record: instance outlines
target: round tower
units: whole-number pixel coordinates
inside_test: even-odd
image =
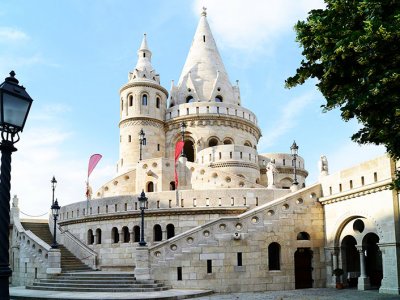
[[[128,76],[128,82],[120,88],[120,120],[119,124],[120,132],[120,151],[119,160],[117,166],[119,174],[127,172],[135,167],[140,158],[145,159],[161,157],[165,156],[165,146],[164,119],[168,94],[167,90],[160,85],[160,80],[159,76],[151,65],[151,52],[148,47],[145,33],[142,42],[138,52],[138,60],[135,69]],[[141,130],[144,132],[146,141],[141,148],[139,137]]]

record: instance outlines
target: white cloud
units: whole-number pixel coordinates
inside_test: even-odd
[[[19,205],[22,212],[31,215],[40,215],[47,212],[51,204],[51,186],[50,181],[53,174],[59,182],[55,192],[61,205],[85,200],[85,184],[87,173],[87,165],[89,157],[76,157],[77,151],[71,150],[74,143],[74,138],[76,134],[56,121],[64,112],[70,110],[66,106],[58,104],[39,109],[40,113],[33,113],[30,125],[21,135],[21,141],[16,144],[18,151],[13,153],[11,195],[16,194],[20,200]],[[105,160],[98,165],[91,178],[91,184],[95,190],[114,175],[115,169],[112,163]],[[37,126],[34,120],[40,120],[41,125]],[[47,117],[43,118],[45,111],[50,112]],[[21,214],[22,219],[27,215]]]
[[[292,31],[294,25],[297,20],[306,18],[308,12],[312,9],[322,8],[325,6],[323,0],[299,0],[295,1],[291,0],[270,1],[262,0],[222,0],[218,1],[206,0],[197,0],[193,6],[194,12],[199,15],[203,6],[207,8],[208,18],[213,31],[218,38],[218,42],[223,46],[249,51],[256,51],[269,46],[273,45],[275,39],[281,35]]]
[[[11,42],[24,41],[29,40],[29,36],[24,32],[14,28],[8,27],[0,27],[0,43],[7,43]]]
[[[284,135],[291,129],[297,125],[296,119],[300,117],[305,108],[317,97],[314,91],[312,91],[307,93],[300,96],[294,98],[289,102],[282,107],[282,111],[278,115],[281,117],[269,128],[263,128],[262,131],[264,135],[260,140],[259,145],[259,149],[265,149],[270,146],[274,145],[279,138]]]

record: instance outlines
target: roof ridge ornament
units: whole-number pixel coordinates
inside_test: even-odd
[[[207,11],[206,13],[207,8],[203,6],[202,9],[202,11],[201,16],[205,16],[206,18],[207,14]]]

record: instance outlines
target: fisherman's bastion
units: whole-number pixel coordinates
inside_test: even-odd
[[[165,288],[206,289],[216,292],[234,292],[287,290],[317,287],[335,287],[338,278],[332,274],[334,269],[343,269],[340,281],[359,290],[378,289],[380,293],[400,294],[400,243],[399,192],[389,188],[398,164],[386,155],[334,174],[329,174],[328,159],[321,155],[318,183],[306,184],[307,172],[304,161],[293,144],[293,153],[258,153],[257,144],[262,134],[255,114],[241,105],[239,85],[231,84],[203,10],[190,50],[178,82],[173,82],[169,91],[160,84],[160,78],[151,62],[152,54],[145,34],[137,54],[137,63],[120,89],[120,98],[114,101],[120,108],[120,141],[116,175],[92,193],[90,201],[85,200],[61,207],[56,228],[59,247],[53,249],[36,228],[40,225],[54,234],[53,216],[46,223],[34,223],[19,218],[18,198],[14,197],[11,209],[10,248],[11,285],[46,289],[45,283],[67,274],[88,270],[121,274],[132,273],[137,280],[158,283]],[[147,199],[143,229],[139,199],[143,190]],[[176,145],[183,140],[184,145],[176,160]],[[139,245],[142,228],[146,245]],[[76,260],[76,264],[68,265],[65,256],[68,251],[69,261]],[[312,168],[318,163],[310,162]]]

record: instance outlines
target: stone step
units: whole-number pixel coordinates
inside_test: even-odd
[[[53,287],[76,288],[161,288],[165,286],[161,283],[155,284],[149,284],[131,283],[127,283],[105,282],[89,282],[91,283],[85,282],[65,282],[61,281],[49,282],[45,282],[44,283],[42,279],[40,282],[34,282],[32,286],[39,287]]]
[[[123,287],[117,288],[112,287],[108,288],[96,287],[91,288],[85,287],[80,288],[76,287],[66,287],[54,286],[50,287],[44,286],[26,286],[26,289],[41,290],[56,291],[60,291],[83,292],[106,292],[110,293],[121,292],[145,292],[164,291],[169,289],[169,287],[163,286],[165,287],[147,288],[139,288],[131,287],[121,288]]]

